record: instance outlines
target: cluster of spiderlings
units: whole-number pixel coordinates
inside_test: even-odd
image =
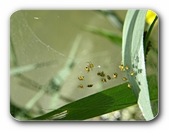
[[[106,77],[109,81],[110,80],[114,78],[117,78],[118,74],[116,73],[113,74],[112,77],[110,75],[106,75],[103,71],[99,72],[96,74],[101,77],[101,81],[104,83],[107,82]]]
[[[106,80],[110,80],[114,78],[117,78],[118,74],[116,73],[113,74],[112,77],[110,75],[106,75],[103,71],[99,72],[96,74],[101,77],[101,82],[105,83],[106,82],[108,81]],[[86,62],[89,64],[85,67],[86,72],[91,72],[89,71],[93,70],[94,66],[95,65],[90,62]],[[83,81],[85,77],[86,76],[80,76],[78,77],[79,81]],[[83,88],[85,87],[81,84],[77,86],[79,87],[77,88]],[[93,84],[88,84],[87,87],[93,87]]]
[[[90,72],[90,70],[93,70],[94,66],[95,65],[90,62],[86,62],[89,64],[85,67],[86,72]],[[80,76],[77,78],[81,81],[84,80],[84,76]],[[79,87],[77,88],[84,88],[82,84],[81,84],[77,86]],[[92,87],[94,85],[92,84],[88,84],[87,87]]]
[[[110,74],[112,75],[105,74],[105,72],[103,71],[101,71],[96,74],[100,77],[101,77],[101,82],[105,83],[110,80],[115,79],[119,76],[118,75],[117,73]],[[85,67],[85,69],[87,73],[91,71],[92,69],[93,71],[94,66],[95,65],[90,62],[86,62],[89,64]],[[119,67],[121,71],[129,70],[130,69],[129,66],[126,65],[125,67],[121,61],[121,63]],[[79,81],[83,81],[85,77],[84,76],[80,76],[78,77]],[[81,84],[77,86],[79,87],[77,88],[83,88],[85,87]],[[127,81],[127,78],[126,77],[122,77],[123,82],[124,81]],[[133,76],[134,74],[134,72],[132,71],[130,71],[130,75]],[[93,84],[88,84],[87,87],[93,87]],[[129,83],[128,86],[130,89],[132,87]]]
[[[129,66],[128,65],[124,66],[122,61],[121,64],[119,66],[120,70],[122,71],[130,70]],[[132,71],[129,71],[129,74],[132,76],[134,76],[135,73],[133,73],[135,72],[131,70]],[[125,77],[122,78],[123,81],[127,81],[127,78]],[[133,86],[129,83],[128,82],[128,87],[131,88]]]

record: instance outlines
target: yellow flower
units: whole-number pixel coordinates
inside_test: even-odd
[[[151,10],[148,10],[146,16],[146,22],[150,25],[153,21],[155,18],[157,14]]]

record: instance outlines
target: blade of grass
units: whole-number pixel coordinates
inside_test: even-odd
[[[94,94],[78,100],[64,106],[60,108],[50,112],[38,117],[31,119],[34,120],[83,120],[87,119],[104,114],[110,112],[117,110],[119,110],[129,106],[133,105],[137,103],[137,100],[132,92],[130,88],[126,87],[128,83],[124,83],[124,84],[116,86],[100,92]],[[153,86],[156,85],[158,85],[157,84],[150,82],[155,80],[158,78],[154,75],[148,77],[149,85],[151,92],[150,96],[152,101],[157,101],[158,99],[158,90],[157,86]]]
[[[13,64],[16,68],[18,65],[18,64],[15,51],[14,47],[11,36],[10,37],[10,58],[11,62],[10,65],[12,65]]]
[[[73,59],[75,55],[80,43],[82,37],[81,35],[77,35],[77,36],[70,51],[69,55],[72,59],[67,59],[67,60],[63,68],[59,71],[55,77],[50,80],[51,81],[47,84],[48,85],[43,88],[41,88],[41,89],[35,96],[26,103],[25,108],[28,110],[30,110],[32,107],[44,94],[46,90],[46,88],[45,87],[47,87],[48,90],[49,88],[50,94],[52,91],[53,98],[50,105],[50,108],[52,108],[56,106],[58,98],[60,97],[60,95],[58,91],[69,74],[70,74],[71,70],[74,60],[75,59]]]
[[[110,31],[103,29],[102,29],[95,27],[89,26],[85,26],[84,29],[95,34],[97,34],[105,37],[112,41],[114,43],[120,46],[121,46],[122,42],[122,40],[121,36],[119,36],[115,34]]]
[[[151,107],[150,102],[148,86],[146,76],[145,61],[143,47],[143,35],[145,22],[145,18],[147,10],[129,10],[127,13],[125,20],[123,31],[123,35],[122,52],[122,61],[124,62],[123,64],[124,66],[128,66],[131,68],[125,72],[129,81],[133,88],[132,89],[135,96],[137,100],[137,102],[146,120],[151,120],[154,118]],[[134,76],[130,75],[131,70],[133,73],[134,71]]]
[[[152,24],[151,24],[145,37],[144,46],[144,55],[146,55],[146,49],[148,45],[149,38],[152,30],[158,18],[158,16],[156,16]]]
[[[107,17],[110,21],[110,22],[120,29],[121,31],[122,29],[123,23],[119,16],[114,12],[116,11],[110,10],[102,10],[98,11],[100,12],[107,16]]]
[[[20,66],[16,67],[10,69],[10,74],[11,76],[20,74],[26,72],[37,69],[38,68],[44,67],[47,66],[54,64],[56,64],[57,63],[55,59],[54,61],[49,61],[44,63],[32,64],[24,66],[18,67]]]

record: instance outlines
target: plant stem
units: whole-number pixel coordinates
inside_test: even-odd
[[[148,45],[150,35],[154,25],[155,25],[155,23],[158,18],[158,16],[156,16],[153,22],[150,26],[148,31],[145,37],[144,44],[144,53],[146,56],[146,48]]]

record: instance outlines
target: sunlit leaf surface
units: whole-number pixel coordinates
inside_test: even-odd
[[[146,76],[145,61],[143,47],[143,36],[144,30],[145,18],[147,11],[148,10],[129,10],[127,13],[124,25],[123,32],[122,59],[124,66],[129,66],[129,70],[126,71],[126,74],[129,81],[132,86],[132,89],[135,96],[138,101],[139,102],[137,102],[146,120],[152,120],[154,117],[152,113],[149,96],[149,92],[148,87]],[[131,70],[133,73],[134,71],[134,75],[130,75]]]
[[[83,120],[97,116],[110,112],[117,110],[122,109],[129,106],[133,105],[137,103],[137,101],[130,88],[127,87],[128,83],[124,83],[126,84],[119,85],[115,87],[105,90],[89,96],[73,102],[64,106],[60,108],[43,115],[33,119],[36,120],[54,120],[52,119],[59,120]],[[153,85],[157,85],[152,82],[153,81],[157,79],[155,75],[148,77],[149,85],[151,91],[150,98],[151,96],[151,101],[157,101],[158,95],[157,91],[158,91],[157,87]]]

